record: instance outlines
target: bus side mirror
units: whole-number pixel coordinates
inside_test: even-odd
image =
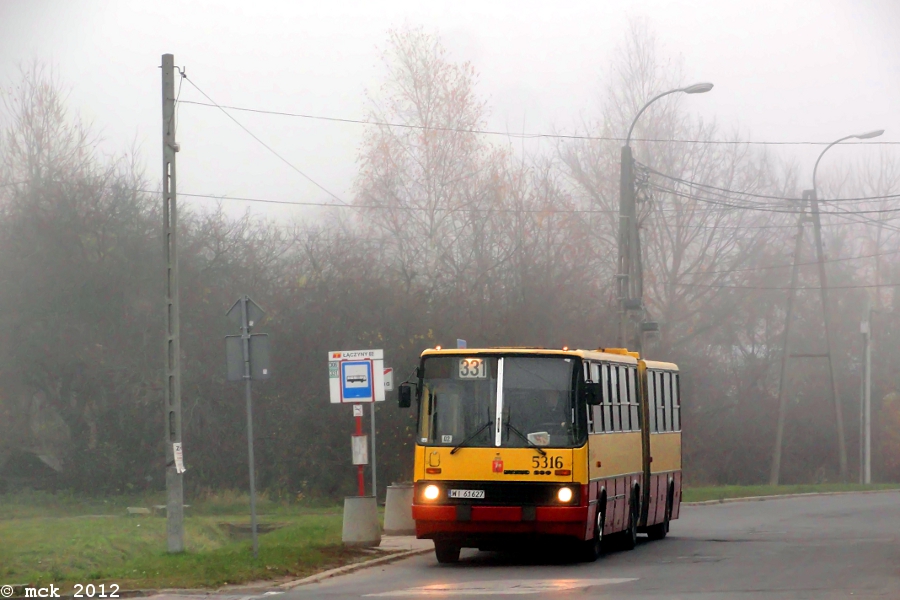
[[[584,396],[586,404],[592,406],[601,404],[602,396],[602,387],[600,382],[586,382],[584,385]]]
[[[398,392],[398,404],[400,408],[408,408],[411,406],[412,392],[412,386],[408,383],[404,383],[399,385]]]

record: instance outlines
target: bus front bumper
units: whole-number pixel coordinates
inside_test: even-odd
[[[421,505],[413,504],[412,515],[416,524],[417,538],[456,537],[477,536],[481,534],[514,534],[564,536],[585,539],[588,520],[588,507],[501,506],[445,505]]]

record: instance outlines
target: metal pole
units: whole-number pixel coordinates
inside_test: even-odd
[[[364,467],[361,463],[357,468],[358,486],[358,495],[361,497],[365,496]],[[362,416],[355,416],[356,424],[356,436],[362,436]]]
[[[632,263],[632,256],[630,244],[632,239],[631,230],[631,216],[632,212],[634,184],[633,175],[633,158],[630,146],[626,145],[621,148],[620,173],[620,193],[618,243],[618,267],[617,284],[619,307],[619,326],[618,345],[623,348],[628,345],[630,336],[628,331],[629,321],[627,302],[630,296]]]
[[[860,328],[863,340],[863,351],[861,359],[860,387],[859,404],[859,422],[858,445],[859,448],[858,481],[862,485],[865,481],[865,444],[864,440],[865,434],[865,429],[864,425],[865,417],[865,404],[866,358],[866,347],[868,342],[867,337],[869,325],[867,318],[869,316],[868,301],[867,297]]]
[[[257,518],[256,513],[255,480],[253,431],[252,422],[252,394],[251,387],[250,342],[250,329],[248,315],[248,307],[249,297],[245,295],[241,300],[242,332],[245,389],[247,417],[248,460],[249,464],[250,498],[252,540],[253,558],[258,558]]]
[[[776,437],[770,476],[770,485],[778,485],[780,480],[780,471],[783,440],[783,433],[786,411],[785,380],[788,372],[790,331],[792,322],[793,305],[796,297],[799,266],[799,257],[802,246],[804,219],[805,221],[804,204],[798,219],[798,226],[793,256],[793,264],[790,288],[787,305],[783,343],[783,349],[779,385],[779,409],[776,433]]]
[[[865,338],[865,372],[864,405],[864,449],[865,453],[864,472],[864,484],[871,484],[871,375],[872,371],[871,354],[871,348],[872,344],[871,337],[871,308],[867,300],[867,321],[868,325]]]
[[[840,475],[842,481],[848,481],[847,464],[847,457],[843,423],[843,417],[841,403],[834,366],[832,351],[833,346],[831,338],[830,314],[828,300],[827,278],[825,266],[825,260],[821,232],[821,225],[816,190],[815,189],[804,192],[804,197],[808,197],[811,202],[820,285],[820,290],[828,360],[837,431]]]
[[[376,456],[376,433],[375,410],[376,403],[373,401],[371,404],[371,461],[372,483],[373,496],[376,498],[376,505],[377,503],[377,479]]]
[[[175,138],[174,56],[166,53],[162,57],[162,108],[163,142],[162,186],[163,196],[163,239],[166,268],[165,301],[165,379],[164,390],[166,467],[165,472],[167,499],[167,550],[171,553],[184,552],[183,499],[183,474],[178,472],[175,459],[175,444],[182,444],[182,423],[180,381],[180,327],[177,248],[178,219],[176,191],[176,153],[178,149]]]

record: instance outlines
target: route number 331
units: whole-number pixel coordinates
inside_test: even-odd
[[[459,379],[487,379],[487,366],[482,358],[465,358],[459,360],[459,364],[458,373]]]
[[[552,456],[545,455],[541,456],[532,456],[532,467],[536,469],[561,469],[563,466],[563,458],[560,456]]]

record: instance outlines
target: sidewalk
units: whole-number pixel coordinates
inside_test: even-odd
[[[418,539],[413,535],[406,536],[383,536],[377,551],[399,551],[422,550],[433,550],[434,545],[432,540],[423,539]]]

